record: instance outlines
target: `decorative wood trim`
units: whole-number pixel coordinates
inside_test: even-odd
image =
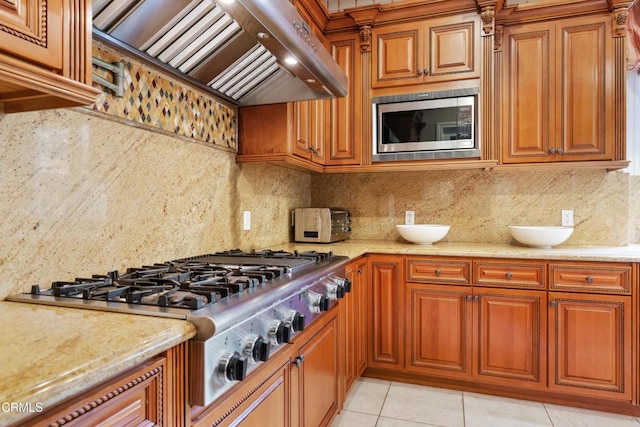
[[[613,134],[614,132],[613,143],[614,150],[613,157],[614,160],[621,160],[626,159],[627,155],[626,150],[626,118],[627,112],[626,110],[627,100],[626,96],[627,92],[627,71],[626,66],[627,38],[623,36],[614,37],[613,80],[614,90],[613,99],[614,117]]]
[[[490,170],[495,171],[504,171],[527,170],[535,171],[548,170],[561,170],[565,169],[580,170],[593,170],[598,169],[602,170],[613,171],[626,168],[630,162],[618,160],[616,161],[595,161],[573,162],[530,163],[514,164],[503,164],[497,165]]]
[[[497,165],[497,160],[473,160],[463,161],[444,161],[422,162],[382,162],[366,165],[328,166],[324,168],[324,173],[351,173],[374,172],[391,172],[414,171],[437,170],[483,169],[488,170]]]
[[[497,128],[494,127],[496,117],[495,108],[495,96],[495,62],[493,51],[494,35],[490,35],[481,38],[481,46],[482,50],[481,59],[481,95],[480,100],[481,102],[479,119],[480,129],[478,133],[480,137],[481,151],[482,160],[498,159],[497,153],[495,149],[495,132]]]

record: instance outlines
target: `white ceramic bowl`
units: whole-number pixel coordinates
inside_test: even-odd
[[[442,239],[448,232],[450,228],[450,225],[430,224],[415,224],[413,225],[397,225],[396,227],[402,238],[416,244],[429,245]]]
[[[514,239],[521,243],[532,247],[543,248],[550,248],[566,241],[571,235],[573,231],[573,227],[557,226],[509,226],[509,231]]]

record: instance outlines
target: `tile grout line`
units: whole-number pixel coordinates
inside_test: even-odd
[[[378,412],[376,423],[376,427],[377,426],[380,420],[381,414],[387,399],[390,389],[392,382],[390,381],[381,406]]]
[[[547,407],[546,404],[543,403],[543,407],[548,417],[552,427],[555,425],[551,416],[550,415]]]

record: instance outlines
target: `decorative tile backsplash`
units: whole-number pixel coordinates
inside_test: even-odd
[[[116,50],[98,42],[93,42],[93,56],[108,62],[115,62],[125,59],[125,73],[124,94],[122,98],[115,97],[106,87],[92,108],[96,111],[151,127],[155,129],[186,137],[221,148],[237,151],[237,108],[220,102],[213,96],[184,85],[150,66],[127,57]],[[111,81],[111,73],[94,65],[94,72],[104,78]],[[103,87],[95,82],[94,87]]]

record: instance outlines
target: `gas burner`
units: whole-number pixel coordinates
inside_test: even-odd
[[[129,305],[148,305],[169,308],[182,308],[192,310],[197,310],[235,294],[239,294],[256,287],[263,286],[274,280],[316,263],[334,258],[332,252],[322,253],[313,251],[291,252],[268,250],[246,252],[237,249],[207,255],[203,255],[133,268],[128,268],[124,274],[112,270],[104,275],[95,275],[90,278],[77,278],[73,281],[65,282],[61,281],[53,282],[50,289],[42,290],[39,285],[32,286],[31,295],[125,303]]]

